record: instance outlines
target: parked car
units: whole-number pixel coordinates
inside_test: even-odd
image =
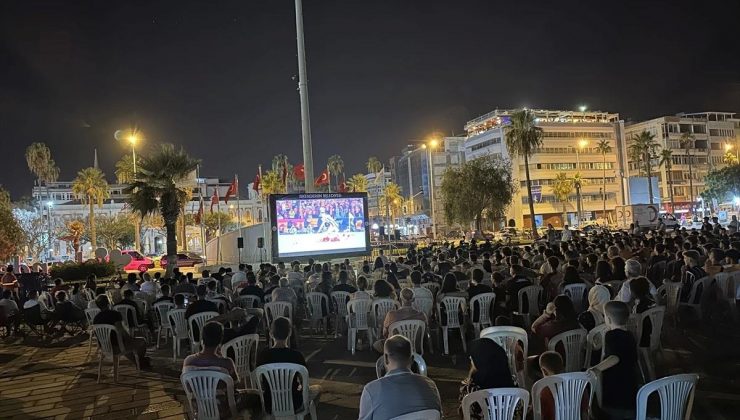
[[[193,267],[200,264],[204,262],[203,258],[199,255],[192,252],[177,252],[177,267]],[[161,267],[166,269],[168,264],[166,253],[160,257],[159,263]]]
[[[139,252],[135,250],[124,250],[120,253],[131,256],[131,261],[123,269],[127,271],[132,271],[136,270],[140,272],[145,272],[150,269],[155,267],[153,260],[150,258],[146,257]]]

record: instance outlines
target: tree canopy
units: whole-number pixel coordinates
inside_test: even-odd
[[[701,195],[706,199],[716,199],[720,201],[724,200],[728,194],[735,196],[740,196],[740,165],[736,164],[726,166],[721,169],[710,171],[705,179],[705,188]]]
[[[4,189],[0,188],[0,260],[7,260],[17,254],[19,245],[21,244],[24,238],[24,233],[13,214],[10,204],[9,194]]]

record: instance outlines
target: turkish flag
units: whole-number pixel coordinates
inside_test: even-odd
[[[293,169],[293,173],[295,178],[298,180],[305,180],[304,163],[299,163],[301,164],[296,164]]]
[[[219,202],[219,200],[218,189],[216,188],[211,198],[210,212],[212,213],[213,211],[213,206],[218,204]]]
[[[203,199],[201,198],[200,200],[198,212],[195,214],[194,219],[194,220],[196,224],[200,224],[201,222],[204,210],[203,205]]]
[[[260,188],[261,178],[259,173],[257,173],[253,181],[253,187],[252,187],[255,192],[259,193]]]
[[[325,168],[321,173],[315,180],[315,185],[318,186],[324,185],[328,185],[329,181],[329,176],[328,172]]]
[[[234,178],[227,191],[224,199],[226,204],[228,204],[228,198],[236,196],[238,189],[238,182],[236,178]]]

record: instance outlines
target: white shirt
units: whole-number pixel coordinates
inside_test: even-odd
[[[624,281],[617,295],[614,300],[623,302],[628,303],[632,301],[632,296],[630,286],[631,279]],[[657,296],[657,290],[653,284],[649,282],[650,289],[650,293],[655,299]]]
[[[145,282],[141,284],[140,289],[141,292],[145,292],[150,294],[155,295],[158,289],[157,284],[150,280],[151,281],[145,281]]]
[[[23,309],[27,309],[32,308],[38,305],[41,307],[41,312],[49,312],[49,310],[43,301],[36,299],[28,299],[24,304]]]
[[[433,294],[432,293],[429,289],[422,287],[413,287],[412,290],[414,294],[414,298],[419,298],[424,297],[433,298]]]
[[[572,238],[572,234],[570,230],[568,229],[564,229],[562,232],[561,237],[561,241],[564,242],[570,241]]]
[[[246,273],[242,271],[238,271],[232,275],[231,280],[232,289],[234,289],[235,290],[238,286],[239,288],[240,283],[246,283],[247,277],[246,278]]]

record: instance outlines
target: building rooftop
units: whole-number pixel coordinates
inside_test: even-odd
[[[541,123],[613,123],[619,121],[619,114],[599,111],[552,110],[538,109],[529,109],[535,114],[536,122]],[[510,115],[519,109],[495,109],[495,110],[467,122],[464,127],[468,135],[479,133],[486,130],[502,126],[508,125]]]

